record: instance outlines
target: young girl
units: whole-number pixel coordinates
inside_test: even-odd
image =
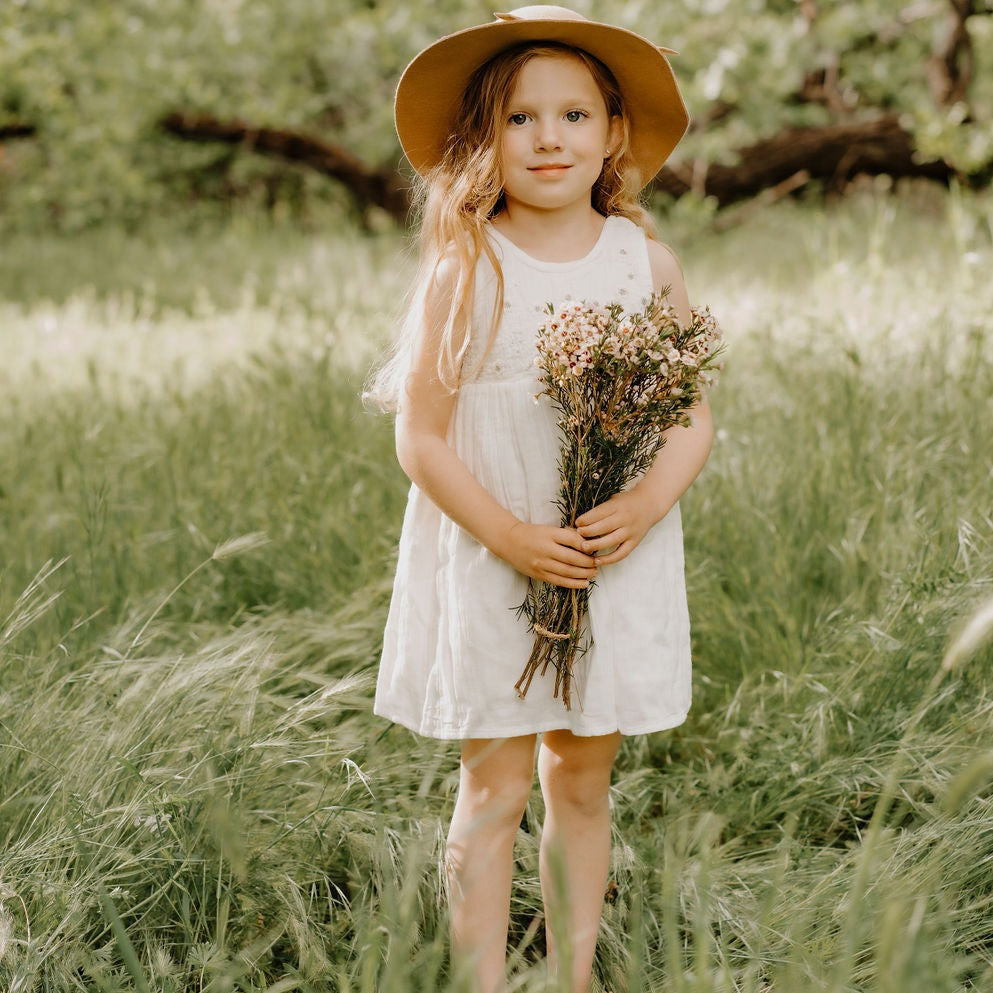
[[[374,396],[395,410],[398,460],[412,481],[375,700],[375,712],[427,736],[461,740],[460,785],[448,839],[447,867],[454,957],[469,965],[480,993],[503,989],[514,841],[533,782],[535,752],[546,812],[539,855],[547,921],[564,920],[567,956],[548,929],[548,967],[578,993],[589,986],[610,856],[609,781],[621,736],[668,729],[684,721],[690,702],[690,657],[678,501],[710,454],[712,423],[704,403],[695,408],[691,426],[672,429],[654,465],[635,485],[579,517],[575,529],[559,527],[556,414],[538,393],[533,343],[545,306],[568,298],[636,306],[665,286],[682,321],[689,317],[683,278],[674,254],[654,239],[651,221],[636,199],[686,130],[687,115],[664,52],[642,37],[551,5],[498,14],[496,22],[442,38],[415,57],[396,91],[396,126],[406,154],[426,183],[419,282],[397,351],[375,381]],[[534,638],[514,611],[525,599],[529,578],[576,589],[595,583],[588,610],[590,648],[577,665],[572,710],[552,695],[552,675],[537,677],[523,700],[513,689]]]

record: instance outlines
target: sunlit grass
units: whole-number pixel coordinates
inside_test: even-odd
[[[0,471],[0,990],[327,991],[398,993],[464,989],[449,973],[440,854],[456,783],[455,750],[371,718],[370,699],[406,484],[392,457],[391,424],[360,409],[363,369],[387,336],[408,269],[400,239],[224,230],[191,238],[165,228],[148,240],[87,234],[87,250],[114,261],[30,279],[28,261],[68,257],[70,247],[26,239],[0,262],[4,345]],[[720,235],[702,234],[686,206],[667,225],[697,301],[712,303],[731,339],[725,376],[713,400],[719,433],[710,465],[684,501],[697,696],[689,722],[670,733],[626,740],[613,784],[615,897],[605,910],[596,981],[614,993],[993,992],[993,733],[988,606],[993,589],[993,298],[989,200],[914,192],[897,201],[866,193],[825,213],[784,203]],[[514,990],[543,990],[543,926],[536,863],[542,801],[535,793],[520,834],[511,934],[517,967]]]
[[[355,368],[367,362],[393,327],[410,265],[399,236],[364,239],[356,232],[326,232],[287,241],[287,233],[275,231],[273,246],[262,232],[225,229],[197,236],[172,229],[163,220],[161,229],[126,238],[120,232],[86,233],[76,245],[47,240],[25,243],[23,234],[0,262],[0,319],[6,358],[0,367],[0,390],[6,401],[23,403],[67,390],[87,390],[126,401],[136,387],[149,386],[174,393],[207,386],[218,371],[276,350],[321,359],[330,354],[337,366]],[[42,296],[56,277],[34,281],[30,265],[47,271],[50,264],[62,276],[58,294]]]

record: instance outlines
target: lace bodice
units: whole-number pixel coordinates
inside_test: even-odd
[[[496,277],[487,258],[481,258],[477,268],[472,341],[466,357],[466,383],[489,383],[536,379],[534,339],[549,304],[557,304],[566,299],[594,301],[604,304],[617,301],[634,310],[652,293],[652,279],[643,229],[620,215],[606,218],[599,240],[584,258],[567,262],[549,262],[532,258],[493,227],[488,230],[501,265],[504,281],[504,303],[502,316],[494,343],[480,368],[479,363],[487,343],[496,285]]]

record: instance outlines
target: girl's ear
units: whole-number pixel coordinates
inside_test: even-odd
[[[604,158],[608,158],[615,153],[623,138],[623,121],[620,115],[614,115],[610,118]]]

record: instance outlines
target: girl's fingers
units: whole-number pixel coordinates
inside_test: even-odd
[[[601,526],[622,511],[623,505],[617,496],[594,507],[576,519],[576,528],[581,531]]]
[[[596,560],[590,552],[578,552],[574,549],[570,548],[563,548],[552,557],[554,562],[560,562],[566,565],[572,565],[579,566],[586,569],[596,569]]]
[[[617,545],[628,536],[622,529],[618,529],[586,541],[584,544],[585,549],[592,553],[612,548]],[[602,557],[598,555],[597,559],[598,563],[603,561]]]
[[[576,528],[581,533],[589,529],[597,526],[605,516],[601,508],[595,508],[576,519]]]
[[[591,581],[596,579],[598,574],[596,568],[580,568],[570,567],[558,562],[546,562],[535,568],[534,578],[554,585],[580,589],[588,586]]]
[[[607,514],[602,517],[580,526],[577,520],[577,531],[584,538],[588,539],[602,536],[606,533],[616,530],[619,525],[618,517],[613,514]]]
[[[641,541],[651,524],[641,503],[635,500],[633,494],[623,493],[613,497],[577,518],[575,535],[579,542],[567,541],[569,545],[594,556],[597,565],[607,565],[618,562],[627,557]]]
[[[580,580],[570,579],[549,575],[540,578],[551,585],[562,587],[568,589],[574,589],[579,590],[588,588],[590,584],[589,580]]]
[[[560,546],[554,557],[545,561],[540,569],[544,574],[541,578],[550,583],[571,588],[585,588],[589,582],[597,577],[597,561],[592,555],[584,554],[573,549]]]
[[[630,541],[622,540],[614,550],[596,557],[598,564],[607,565],[618,562],[627,557],[634,547]]]
[[[561,545],[581,551],[584,543],[583,537],[575,530],[567,528],[559,528],[556,537],[556,541]]]
[[[557,557],[562,561],[580,565],[591,566],[595,564],[588,548],[588,542],[575,531],[567,529],[560,529],[560,537],[558,541],[560,548],[560,553]]]
[[[561,563],[551,563],[545,567],[544,571],[548,574],[567,579],[584,580],[595,578],[598,570],[594,567],[590,568],[576,568],[570,567]]]
[[[552,585],[573,589],[584,589],[590,586],[591,580],[587,579],[578,579],[550,574],[544,578],[544,581]]]

